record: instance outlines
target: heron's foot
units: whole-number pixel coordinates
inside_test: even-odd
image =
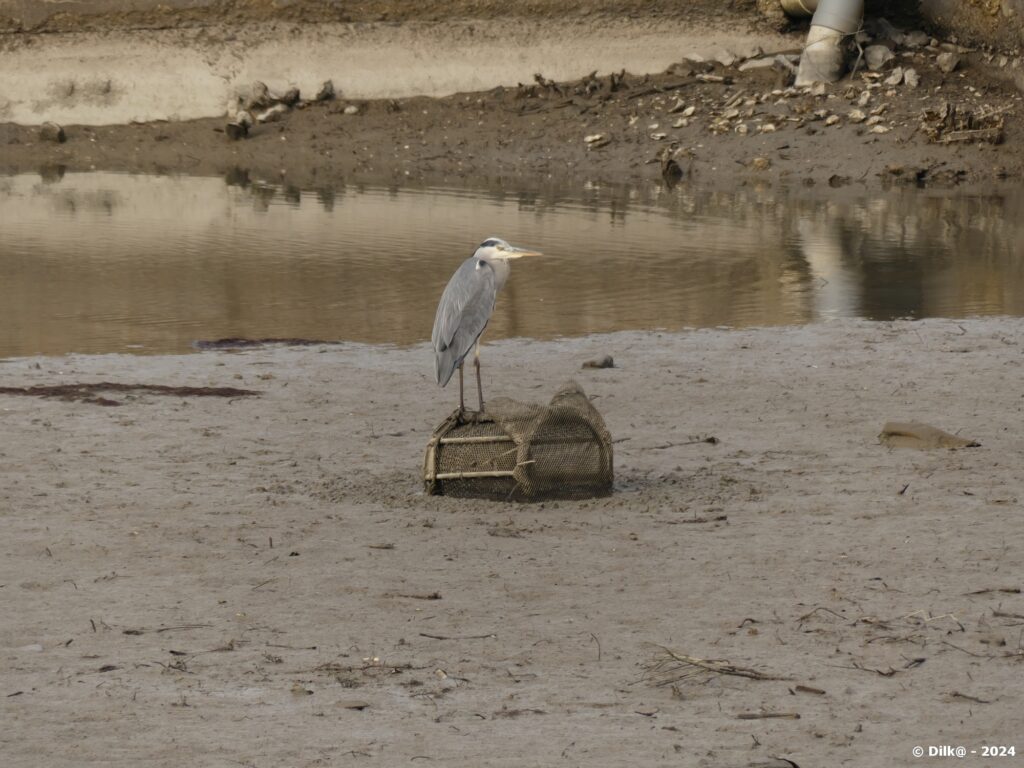
[[[466,410],[460,413],[460,417],[463,423],[472,424],[478,424],[490,421],[485,412],[481,411]]]

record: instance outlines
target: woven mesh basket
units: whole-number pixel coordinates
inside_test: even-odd
[[[611,437],[599,413],[576,382],[567,382],[547,406],[523,403],[505,398],[491,400],[484,414],[468,418],[456,411],[435,430],[427,447],[424,463],[424,475],[427,492],[431,494],[504,500],[529,501],[557,498],[587,498],[611,494],[613,484],[613,458]]]

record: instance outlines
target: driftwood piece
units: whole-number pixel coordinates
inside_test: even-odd
[[[913,448],[918,450],[953,449],[968,447],[979,447],[980,443],[974,440],[966,439],[949,433],[930,425],[918,422],[886,422],[879,437],[881,443],[890,447],[899,448]]]

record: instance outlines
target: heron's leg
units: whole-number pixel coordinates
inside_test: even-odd
[[[480,343],[477,341],[474,359],[474,364],[476,371],[476,375],[478,390],[479,411],[482,415],[484,411],[484,402],[483,398],[480,368]]]
[[[458,366],[459,374],[460,407],[459,409],[460,415],[465,412],[464,395],[463,372],[463,364],[461,361]]]

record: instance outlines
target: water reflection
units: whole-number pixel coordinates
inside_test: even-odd
[[[356,185],[310,190],[262,182],[239,170],[217,179],[48,171],[0,179],[0,354],[131,351],[188,352],[192,340],[225,337],[298,337],[405,343],[428,339],[438,296],[452,271],[482,237],[492,234],[543,249],[550,257],[516,265],[490,325],[490,337],[576,335],[622,329],[801,323],[843,316],[878,318],[1024,313],[1024,261],[1014,248],[1022,225],[1020,198],[968,198],[921,190],[895,190],[876,197],[818,198],[812,189],[789,193],[751,187],[728,192],[650,187],[549,186],[526,189],[385,188]]]

